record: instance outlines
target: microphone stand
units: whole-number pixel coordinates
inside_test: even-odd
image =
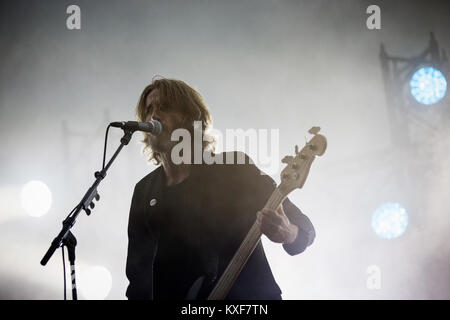
[[[78,300],[77,297],[76,281],[75,272],[75,247],[77,243],[77,241],[74,235],[69,231],[66,236],[62,241],[62,248],[64,251],[63,247],[66,246],[68,250],[68,254],[69,258],[71,272],[72,290],[72,296],[73,300]]]
[[[62,223],[63,226],[59,234],[55,237],[46,253],[40,262],[44,267],[58,247],[64,246],[64,245],[68,247],[69,255],[69,260],[71,264],[72,272],[71,270],[73,284],[72,291],[73,299],[77,300],[77,295],[75,283],[75,253],[76,239],[70,230],[76,222],[76,218],[83,209],[89,217],[91,210],[95,207],[94,198],[98,201],[100,197],[97,192],[97,188],[100,183],[105,177],[107,171],[123,147],[128,144],[134,131],[124,130],[124,135],[121,139],[121,143],[118,148],[105,167],[100,171],[94,173],[96,179],[91,187],[87,191],[80,202],[72,211]]]

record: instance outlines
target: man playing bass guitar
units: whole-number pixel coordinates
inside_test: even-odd
[[[155,80],[142,91],[137,107],[137,121],[158,120],[164,128],[159,136],[146,135],[144,139],[144,152],[152,162],[160,165],[136,184],[132,200],[129,218],[128,233],[129,240],[126,273],[129,280],[126,296],[130,299],[184,299],[198,277],[204,277],[212,285],[224,271],[249,230],[256,221],[259,231],[273,241],[281,244],[288,254],[295,255],[304,251],[315,239],[315,230],[309,219],[286,197],[274,211],[263,206],[277,185],[268,175],[263,175],[245,154],[235,152],[223,154],[224,158],[233,159],[232,164],[218,163],[209,164],[175,163],[171,157],[173,149],[177,142],[170,139],[174,129],[184,128],[193,133],[193,121],[202,121],[202,134],[206,135],[205,130],[211,126],[211,116],[199,93],[182,81],[162,78]],[[272,274],[262,245],[259,241],[226,295],[225,299],[281,299],[281,291]],[[202,139],[205,148],[210,147],[211,139]],[[239,163],[239,158],[244,160],[244,164]]]

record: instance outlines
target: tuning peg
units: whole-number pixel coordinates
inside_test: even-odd
[[[92,210],[95,206],[94,202],[91,202],[89,206]]]
[[[283,163],[289,164],[293,162],[292,161],[295,159],[291,156],[286,156],[280,161]]]
[[[96,192],[95,198],[98,202],[100,199],[100,195],[97,193]]]
[[[91,214],[91,210],[86,208],[87,209],[84,209],[87,215],[89,216]]]
[[[320,127],[313,127],[308,131],[310,134],[314,134],[314,135],[318,134],[319,130],[320,132]]]

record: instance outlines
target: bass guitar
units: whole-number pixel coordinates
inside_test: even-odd
[[[267,201],[265,208],[275,211],[289,194],[294,190],[298,188],[302,188],[308,175],[312,164],[316,156],[322,156],[327,148],[327,141],[324,135],[318,134],[320,127],[314,127],[309,130],[309,133],[314,135],[299,152],[298,146],[295,146],[295,156],[287,156],[282,159],[282,163],[288,165],[281,171],[281,182],[275,189]],[[207,300],[221,300],[225,299],[244,266],[259,242],[262,234],[256,221],[252,226],[235,254],[207,297]],[[186,298],[190,300],[198,298],[205,279],[205,277],[200,277],[194,282],[189,291]]]

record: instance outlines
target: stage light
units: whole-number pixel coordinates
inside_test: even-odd
[[[52,196],[50,190],[44,182],[34,180],[25,184],[21,192],[21,203],[24,210],[31,216],[35,217],[39,217],[47,213],[51,206],[52,200]]]
[[[396,238],[402,235],[406,229],[408,222],[408,216],[406,210],[400,204],[396,203],[385,203],[378,208],[373,214],[371,223],[374,231],[378,236],[385,239],[389,239]]]
[[[101,300],[105,299],[108,295],[112,287],[112,278],[111,274],[107,268],[100,266],[80,266],[79,288],[84,298],[90,300]]]
[[[410,91],[412,95],[419,103],[427,105],[435,104],[439,101],[445,96],[447,88],[447,82],[443,74],[439,70],[432,67],[424,67],[417,70],[413,75],[410,81]]]

